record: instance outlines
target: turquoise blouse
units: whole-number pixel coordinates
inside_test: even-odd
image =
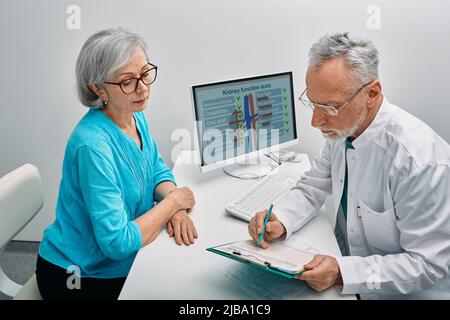
[[[136,255],[142,244],[140,229],[134,220],[152,208],[155,200],[154,189],[162,181],[175,181],[172,173],[159,153],[157,146],[150,134],[147,120],[142,112],[133,114],[141,137],[142,149],[139,148],[135,141],[120,130],[118,126],[99,110],[90,109],[77,125],[68,142],[65,153],[55,220],[45,231],[39,251],[41,257],[54,264],[66,269],[70,266],[79,267],[82,277],[113,278],[127,276]]]

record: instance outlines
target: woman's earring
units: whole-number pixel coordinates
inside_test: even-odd
[[[104,103],[105,107],[108,103],[108,100],[105,100]]]

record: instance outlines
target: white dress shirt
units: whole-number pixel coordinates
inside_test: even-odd
[[[352,142],[355,149],[347,149],[348,179],[348,199],[346,228],[344,232],[350,252],[349,256],[336,257],[342,274],[343,284],[339,289],[342,294],[361,294],[361,298],[400,299],[450,299],[450,146],[423,122],[384,99],[382,105],[370,126]],[[334,196],[335,220],[339,213],[343,217],[340,205],[343,190],[345,170],[345,140],[327,140],[318,159],[313,161],[312,167],[287,194],[274,204],[274,211],[286,229],[288,237],[315,216],[329,194]]]

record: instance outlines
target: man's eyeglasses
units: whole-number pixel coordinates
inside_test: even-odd
[[[368,83],[367,83],[357,90],[355,94],[350,97],[350,98],[340,105],[338,106],[332,106],[325,104],[315,103],[309,100],[306,94],[307,88],[304,90],[299,99],[305,107],[306,107],[314,111],[315,108],[319,108],[322,111],[331,116],[337,116],[339,111],[343,108],[354,98],[367,86],[372,83],[373,83],[374,80]]]
[[[140,80],[145,85],[149,85],[153,83],[156,79],[157,75],[157,66],[152,64],[153,63],[148,63],[148,65],[152,67],[150,68],[146,71],[138,78],[127,78],[118,83],[114,82],[107,82],[105,81],[104,83],[121,86],[120,87],[124,94],[128,95],[134,93],[137,89]]]

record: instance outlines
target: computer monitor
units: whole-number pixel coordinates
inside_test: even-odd
[[[247,178],[263,176],[270,171],[270,166],[261,164],[258,160],[262,154],[293,145],[298,142],[293,91],[293,81],[292,72],[271,74],[191,86],[197,134],[197,146],[200,153],[200,166],[202,173],[222,166],[229,175]]]

